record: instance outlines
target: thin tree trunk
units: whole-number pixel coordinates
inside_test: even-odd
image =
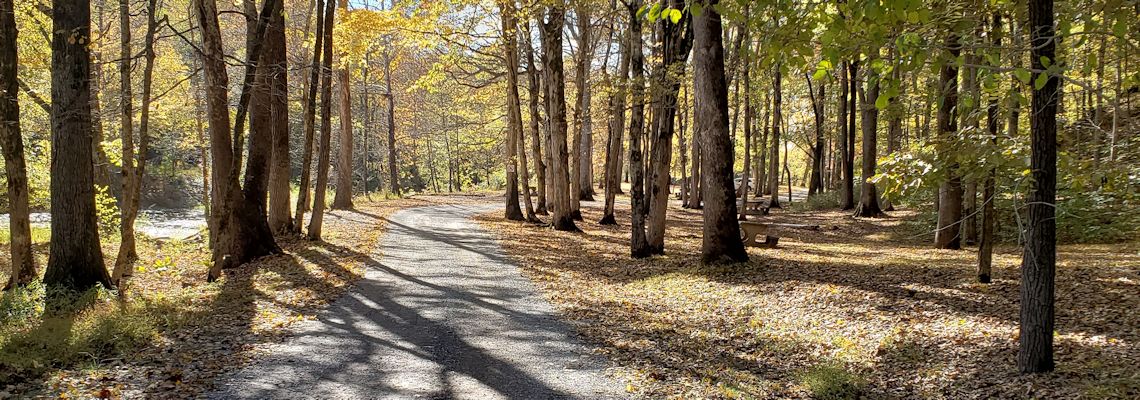
[[[957,129],[957,123],[953,113],[958,103],[958,70],[953,63],[945,63],[941,68],[940,77],[941,99],[938,110],[939,139],[938,137],[938,155],[945,169],[946,181],[942,183],[939,193],[937,229],[935,235],[935,247],[941,249],[961,249],[960,223],[962,218],[962,206],[963,190],[960,177],[957,171],[957,163],[952,161]],[[960,37],[952,32],[946,39],[947,51],[951,57],[957,58],[961,50]]]
[[[872,70],[868,69],[866,73],[866,89],[860,93],[862,98],[862,110],[863,146],[860,200],[854,215],[858,217],[880,217],[884,215],[878,204],[878,195],[875,185],[870,179],[876,174],[877,152],[877,135],[878,109],[875,104],[880,92],[879,80],[878,76],[872,76]]]
[[[644,258],[650,255],[649,247],[645,231],[644,166],[642,158],[642,140],[644,125],[644,57],[642,49],[642,28],[639,12],[642,4],[642,0],[632,0],[627,4],[630,17],[629,28],[630,61],[631,75],[631,96],[632,102],[630,122],[630,154],[629,158],[631,187],[630,195],[631,201],[631,258]]]
[[[592,41],[591,6],[577,6],[579,38],[579,55],[577,71],[578,97],[577,120],[579,128],[578,141],[575,156],[579,158],[575,173],[579,182],[577,191],[573,194],[578,200],[593,201],[592,174],[592,92],[589,86],[594,52]],[[580,220],[580,206],[579,204],[577,216]]]
[[[521,24],[522,48],[527,59],[528,105],[530,119],[529,128],[531,139],[531,156],[534,161],[537,197],[536,214],[541,215],[548,215],[547,204],[547,186],[546,182],[547,170],[546,164],[543,160],[540,129],[539,98],[539,72],[535,58],[529,20]]]
[[[301,167],[301,174],[299,180],[299,194],[294,212],[293,225],[293,231],[300,234],[303,223],[304,214],[310,208],[310,184],[312,172],[313,144],[316,127],[316,117],[317,97],[324,44],[325,31],[324,16],[325,0],[316,0],[316,12],[314,17],[316,21],[315,39],[305,97],[303,101],[303,145]]]
[[[616,195],[620,190],[620,183],[622,167],[621,162],[621,155],[623,151],[623,137],[625,125],[625,102],[628,91],[629,78],[631,59],[630,32],[626,31],[620,37],[620,57],[618,74],[613,79],[614,89],[610,95],[609,124],[609,141],[607,147],[607,158],[605,176],[605,203],[603,217],[599,223],[603,225],[617,225],[614,214]]]
[[[815,138],[815,143],[812,147],[812,157],[811,174],[809,186],[809,196],[822,192],[824,187],[823,180],[824,156],[824,135],[823,131],[825,95],[825,84],[823,81],[819,82],[818,95],[813,93],[813,89],[811,83],[811,77],[805,73],[805,79],[808,83],[810,96],[812,101],[812,105],[816,137]]]
[[[394,111],[395,111],[395,98],[392,83],[392,54],[389,52],[385,54],[385,71],[386,91],[385,95],[388,105],[387,126],[388,152],[388,161],[390,188],[391,192],[397,196],[401,196],[401,186],[399,182],[399,175],[397,167],[397,158]],[[459,182],[457,177],[457,191]]]
[[[518,141],[522,134],[521,109],[518,88],[518,81],[519,59],[515,32],[517,28],[516,23],[514,0],[499,0],[504,46],[504,57],[506,61],[508,126],[506,143],[507,151],[504,159],[506,174],[505,218],[509,220],[525,220],[519,202],[518,167],[517,153],[522,152]]]
[[[352,128],[353,123],[351,103],[351,84],[348,66],[342,65],[337,71],[340,129],[339,134],[339,148],[336,166],[337,173],[336,188],[331,208],[340,210],[353,208],[353,145],[354,140]],[[339,7],[343,16],[348,14],[347,0],[339,0]]]
[[[119,0],[120,40],[119,66],[120,84],[120,137],[122,149],[121,170],[122,192],[120,227],[120,246],[111,277],[113,284],[118,285],[125,274],[129,274],[129,265],[137,259],[135,244],[134,222],[137,215],[138,176],[135,171],[135,147],[133,99],[133,86],[131,74],[133,57],[129,1]]]
[[[771,172],[768,178],[768,186],[770,195],[769,208],[780,208],[779,195],[779,170],[780,138],[782,119],[782,87],[781,89],[782,74],[780,65],[776,65],[775,68],[773,84],[773,108],[772,112],[773,118],[772,125],[770,171]]]
[[[648,171],[650,177],[649,188],[649,209],[647,237],[651,254],[664,254],[664,242],[670,187],[670,173],[675,116],[678,102],[678,95],[682,77],[685,73],[685,64],[692,45],[691,15],[686,12],[676,24],[663,17],[659,22],[662,58],[662,62],[654,73],[654,81],[660,83],[651,85],[652,121],[649,144],[652,146]],[[683,0],[669,0],[665,3],[674,9],[684,9]]]
[[[21,287],[32,282],[37,277],[31,246],[28,181],[20,123],[17,74],[18,70],[17,39],[18,32],[14,16],[14,5],[12,0],[0,0],[0,144],[3,150],[9,207],[8,211],[11,264],[11,270],[8,282],[4,285],[4,290]]]
[[[321,106],[320,113],[321,122],[316,180],[313,198],[313,208],[308,228],[307,237],[311,240],[320,240],[323,221],[330,163],[331,151],[331,112],[332,90],[331,86],[332,74],[332,34],[334,27],[335,4],[330,0],[326,4],[324,38],[322,53],[322,63],[320,73]]]
[[[996,211],[994,203],[996,195],[996,167],[991,166],[988,171],[983,186],[982,223],[980,240],[977,273],[977,278],[980,283],[990,283],[992,272],[992,256],[995,239],[994,234]],[[998,103],[997,96],[990,98],[987,110],[987,129],[992,146],[997,147],[999,126]],[[994,13],[990,33],[992,44],[995,48],[1002,48],[1002,21],[999,13]],[[1017,108],[1017,103],[1011,102],[1011,112]]]

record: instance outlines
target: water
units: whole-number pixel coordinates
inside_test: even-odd
[[[136,231],[151,238],[162,239],[184,239],[194,235],[206,228],[206,217],[203,210],[199,209],[149,209],[140,211],[136,225]],[[50,214],[45,212],[30,213],[31,226],[36,227],[48,227],[50,223]],[[0,214],[0,229],[7,229],[9,221],[8,214]]]

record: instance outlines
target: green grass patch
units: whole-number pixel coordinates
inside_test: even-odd
[[[798,380],[811,394],[813,398],[823,400],[834,400],[857,399],[863,391],[866,382],[861,377],[847,370],[842,366],[836,363],[825,363],[809,367],[798,375]]]
[[[49,242],[51,232],[50,227],[44,226],[31,226],[30,231],[32,242],[34,244],[45,244]],[[10,244],[10,234],[8,229],[6,228],[0,230],[0,244]]]

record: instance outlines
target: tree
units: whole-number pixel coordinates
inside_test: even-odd
[[[593,176],[592,159],[592,150],[593,133],[591,109],[592,101],[592,91],[589,85],[593,61],[594,50],[592,36],[591,5],[584,1],[580,1],[576,8],[579,52],[576,73],[576,82],[578,89],[578,97],[575,120],[578,128],[577,139],[575,143],[577,149],[574,153],[578,160],[575,169],[578,190],[573,194],[578,200],[593,201],[593,193],[592,180]],[[576,218],[581,220],[580,205],[578,205]]]
[[[20,113],[18,99],[18,82],[17,29],[14,14],[14,5],[12,0],[0,0],[0,138],[5,164],[5,172],[9,205],[9,237],[12,269],[5,290],[23,286],[33,281],[36,275],[31,245],[28,184],[23,141],[20,126]]]
[[[979,283],[990,283],[992,271],[992,256],[994,241],[994,229],[996,213],[994,202],[996,195],[996,168],[991,167],[987,172],[983,185],[982,223],[980,240],[977,273],[977,278]],[[987,110],[987,130],[990,136],[990,143],[996,147],[998,138],[999,123],[998,108],[998,102],[996,97],[991,97]],[[999,13],[994,13],[990,32],[992,44],[995,48],[1002,48],[1002,20]],[[1010,103],[1011,113],[1016,115],[1017,101],[1015,97]],[[1013,130],[1016,126],[1015,119],[1011,119]]]
[[[283,13],[275,13],[270,20],[265,35],[265,48],[261,57],[261,63],[265,71],[261,76],[264,81],[262,85],[268,89],[267,106],[271,118],[269,126],[271,142],[271,152],[268,188],[268,221],[270,229],[277,234],[295,230],[290,214],[290,192],[291,164],[289,130],[288,65],[286,55],[285,19]],[[308,143],[311,161],[311,139]],[[302,191],[307,193],[307,183]]]
[[[844,63],[840,71],[840,95],[838,105],[838,138],[840,150],[840,167],[842,171],[841,209],[845,210],[854,209],[854,170],[853,166],[854,154],[854,112],[850,99],[854,99],[854,93],[850,90],[855,80],[851,73],[853,69],[850,64]]]
[[[598,223],[604,225],[617,225],[614,213],[616,195],[620,190],[620,177],[622,168],[620,158],[623,151],[623,138],[625,125],[626,91],[630,70],[630,39],[629,32],[627,31],[619,35],[620,59],[618,69],[618,74],[611,79],[612,88],[609,98],[609,107],[608,140],[604,175],[605,185],[605,201],[603,217]]]
[[[539,109],[539,73],[535,59],[529,20],[522,24],[521,32],[523,48],[527,62],[528,98],[528,106],[530,119],[529,128],[531,139],[531,156],[534,160],[537,196],[536,214],[541,215],[549,214],[547,207],[546,165],[543,160],[543,154],[541,150],[541,139],[539,127],[540,120]]]
[[[301,165],[301,174],[299,180],[299,192],[293,222],[293,229],[296,233],[300,233],[303,222],[304,213],[309,210],[309,191],[316,121],[317,96],[322,67],[322,58],[326,26],[324,16],[325,0],[316,0],[314,20],[316,20],[315,41],[303,105],[303,145]],[[326,29],[331,30],[331,25]]]
[[[662,61],[654,71],[650,92],[652,108],[652,120],[649,139],[647,144],[651,147],[648,171],[650,177],[649,186],[649,209],[647,237],[651,254],[664,254],[664,242],[666,218],[670,188],[670,173],[675,117],[677,109],[679,88],[685,72],[685,64],[692,45],[693,38],[690,13],[681,11],[681,17],[674,21],[670,18],[663,17],[658,20],[660,34]],[[664,3],[672,10],[684,10],[684,2],[680,0],[668,0]]]
[[[324,24],[325,26],[322,53],[322,63],[320,73],[321,106],[320,115],[321,122],[317,170],[312,214],[308,228],[307,237],[311,240],[320,240],[324,214],[326,193],[331,152],[331,104],[332,90],[331,86],[332,72],[332,33],[336,6],[329,0],[326,5]]]
[[[562,47],[562,33],[565,22],[565,3],[558,1],[547,10],[547,20],[542,25],[543,57],[546,86],[546,99],[550,122],[550,145],[548,151],[553,159],[551,175],[553,179],[552,185],[553,209],[552,224],[555,230],[578,231],[577,227],[573,221],[569,185],[570,177],[568,159],[566,111]]]
[[[507,132],[507,152],[504,158],[505,168],[507,176],[505,202],[505,218],[511,220],[520,220],[524,219],[519,203],[518,168],[518,160],[516,155],[520,152],[519,139],[522,135],[522,129],[521,110],[518,87],[519,56],[517,46],[515,7],[514,0],[500,0],[499,4],[502,27],[502,36],[504,43],[504,58],[506,62],[508,127]],[[524,181],[524,191],[526,186]]]
[[[824,134],[823,129],[824,119],[825,89],[825,82],[821,80],[818,84],[818,95],[814,93],[811,77],[805,74],[805,80],[808,84],[808,92],[811,99],[814,119],[815,134],[815,143],[811,146],[812,154],[812,158],[811,175],[809,187],[809,196],[822,192],[824,188],[823,174],[823,170],[825,166],[824,159]]]
[[[388,109],[387,118],[388,160],[390,191],[397,196],[401,196],[401,185],[399,181],[399,173],[397,169],[397,157],[395,127],[395,114],[396,100],[393,89],[392,80],[392,72],[393,56],[390,51],[383,52],[384,58],[386,91],[384,95],[387,100]]]
[[[100,284],[111,288],[110,277],[105,267],[99,240],[95,202],[90,90],[90,5],[88,1],[66,0],[54,0],[52,4],[53,31],[52,36],[51,147],[51,239],[48,263],[44,277],[45,285],[73,291],[85,290]]]
[[[780,170],[779,157],[780,139],[782,120],[782,76],[781,65],[777,64],[773,75],[773,94],[771,150],[768,180],[768,189],[770,193],[769,207],[774,208],[780,208],[779,197],[779,182]]]
[[[352,197],[353,189],[353,134],[352,130],[351,85],[347,62],[342,61],[337,71],[340,126],[339,149],[337,163],[337,173],[336,188],[333,202],[330,207],[333,209],[353,209]],[[339,0],[342,18],[346,17],[348,13],[348,0]]]
[[[876,104],[880,91],[879,77],[872,74],[869,68],[866,73],[866,89],[861,91],[862,105],[863,149],[860,200],[855,212],[856,217],[879,217],[883,215],[878,203],[878,194],[874,183],[871,179],[875,174],[877,158],[877,136],[878,108]]]
[[[728,130],[728,108],[727,85],[725,75],[721,17],[714,7],[719,0],[704,0],[703,12],[694,16],[693,26],[694,38],[694,70],[705,72],[694,75],[694,92],[697,104],[695,112],[696,126],[704,150],[703,167],[704,172],[702,189],[706,200],[703,212],[703,229],[701,258],[703,263],[742,262],[749,260],[741,240],[739,224],[736,219],[736,204],[733,177],[733,152]]]
[[[1057,109],[1060,79],[1046,67],[1056,64],[1056,41],[1052,0],[1032,0],[1027,3],[1029,19],[1032,68],[1045,75],[1044,84],[1035,85],[1032,95],[1031,130],[1031,153],[1030,168],[1032,181],[1027,202],[1027,218],[1021,274],[1018,369],[1024,373],[1036,373],[1052,371],[1054,367],[1053,353],[1054,321],[1054,285],[1056,256],[1055,215],[1057,164]]]
[[[960,224],[962,217],[962,208],[963,190],[961,180],[957,170],[957,163],[953,158],[954,143],[957,132],[957,124],[954,112],[958,102],[958,70],[954,61],[960,54],[961,48],[960,37],[955,33],[949,33],[945,41],[946,45],[947,60],[940,69],[941,100],[938,107],[938,123],[939,127],[938,152],[946,177],[939,190],[937,228],[935,235],[935,247],[941,249],[961,249]]]
[[[644,258],[650,256],[650,252],[645,230],[644,167],[644,163],[642,159],[642,140],[644,125],[644,56],[642,50],[642,28],[640,17],[641,0],[632,0],[627,4],[630,18],[628,39],[629,43],[631,78],[631,97],[632,101],[629,131],[630,162],[631,200],[631,257],[636,258]]]

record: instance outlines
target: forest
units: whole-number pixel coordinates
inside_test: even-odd
[[[526,398],[1140,398],[1140,391],[1140,191],[1140,1],[1132,0],[240,0],[0,0],[0,130],[6,191],[0,192],[0,278],[0,398]]]

